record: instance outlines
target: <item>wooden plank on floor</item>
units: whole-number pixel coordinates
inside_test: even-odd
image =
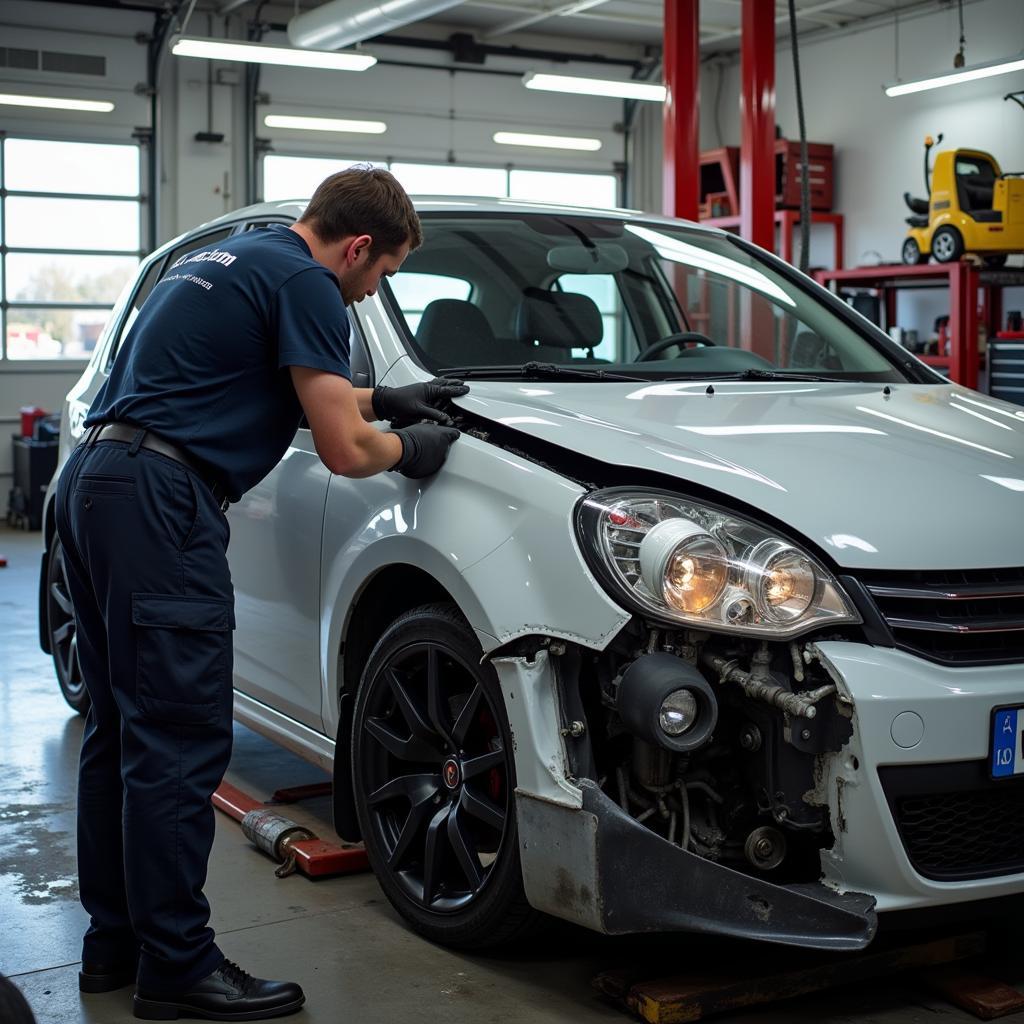
[[[899,973],[907,970],[951,962],[981,955],[986,951],[987,934],[979,931],[910,944],[873,947],[862,953],[821,957],[800,969],[791,969],[780,960],[773,969],[770,956],[756,971],[743,967],[709,970],[698,967],[693,972],[652,979],[649,967],[645,977],[627,968],[606,972],[593,980],[596,988],[650,1024],[684,1024],[714,1015],[755,1005],[773,1002],[829,988]]]
[[[923,978],[929,987],[952,1003],[982,1020],[993,1020],[1024,1009],[1024,992],[995,978],[969,970],[947,968],[924,972]]]

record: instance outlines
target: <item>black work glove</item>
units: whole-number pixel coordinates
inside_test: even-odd
[[[463,382],[455,379],[439,377],[427,382],[394,388],[378,386],[372,392],[372,405],[374,413],[380,420],[388,420],[399,426],[404,426],[428,419],[444,424],[452,424],[452,419],[438,407],[450,399],[467,394],[470,390]]]
[[[447,458],[449,447],[461,435],[458,429],[429,422],[415,424],[393,431],[401,439],[403,450],[402,457],[391,469],[407,477],[416,479],[432,475],[439,470]]]

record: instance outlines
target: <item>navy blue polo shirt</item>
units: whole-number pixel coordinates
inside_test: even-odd
[[[166,269],[142,307],[116,357],[111,373],[93,402],[85,424],[122,420],[148,428],[208,465],[214,476],[234,499],[255,485],[277,464],[292,440],[303,413],[287,367],[300,366],[327,371],[350,379],[349,321],[336,275],[314,259],[305,240],[284,225],[252,230],[183,256]]]

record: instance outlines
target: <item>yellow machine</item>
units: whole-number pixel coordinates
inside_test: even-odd
[[[966,252],[982,257],[986,266],[1002,267],[1008,254],[1024,251],[1024,172],[1002,172],[993,155],[978,150],[960,149],[940,152],[936,157],[930,182],[928,170],[929,156],[932,146],[943,139],[941,134],[937,140],[925,139],[925,180],[929,193],[928,201],[904,193],[904,198],[913,215],[906,219],[910,229],[902,247],[902,259],[905,264],[924,264],[930,255],[942,263],[959,260]]]

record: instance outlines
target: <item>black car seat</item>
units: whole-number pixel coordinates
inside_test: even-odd
[[[415,334],[416,342],[430,361],[441,367],[483,365],[503,362],[496,351],[495,335],[484,313],[470,301],[444,298],[434,300],[426,306]]]
[[[523,288],[523,297],[516,310],[515,332],[521,346],[526,346],[532,359],[569,362],[571,349],[583,349],[587,351],[587,361],[594,361],[593,349],[601,343],[604,333],[604,326],[601,314],[593,299],[581,293],[553,291],[535,287]]]
[[[928,221],[929,205],[928,200],[914,197],[908,192],[904,192],[903,197],[906,204],[914,216],[907,217],[906,221],[910,226],[923,228],[928,226]]]

